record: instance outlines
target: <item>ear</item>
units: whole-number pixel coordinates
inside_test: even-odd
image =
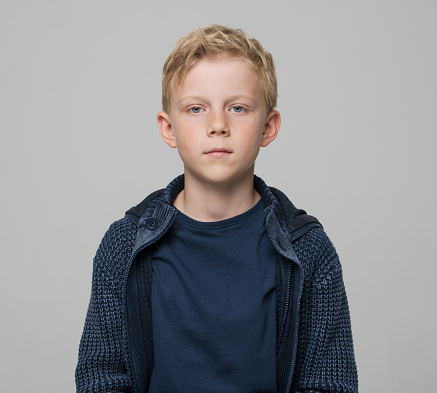
[[[277,136],[280,128],[281,120],[280,114],[277,110],[273,110],[267,114],[266,119],[265,127],[263,132],[261,146],[264,147],[268,146]]]
[[[157,115],[157,119],[160,132],[163,139],[171,148],[177,148],[176,139],[171,122],[171,119],[169,114],[165,112],[159,112]]]

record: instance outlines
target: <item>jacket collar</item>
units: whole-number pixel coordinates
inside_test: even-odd
[[[296,208],[286,195],[277,189],[272,187],[268,187],[262,179],[255,175],[254,178],[254,188],[261,196],[263,202],[266,215],[270,214],[274,214],[276,220],[285,236],[291,241],[295,241],[313,227],[321,225],[316,218],[306,214],[304,210]],[[176,209],[172,206],[177,195],[184,189],[184,175],[180,175],[170,182],[166,188],[154,192],[137,205],[133,207],[126,212],[126,217],[139,226],[143,226],[148,218],[155,216],[162,216],[166,212],[171,212],[176,215]]]

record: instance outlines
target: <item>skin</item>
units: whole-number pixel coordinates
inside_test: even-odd
[[[185,214],[199,221],[217,221],[232,217],[247,211],[261,198],[253,187],[254,164],[261,147],[266,147],[276,138],[280,125],[280,114],[275,109],[267,114],[261,77],[244,60],[227,55],[202,58],[188,72],[179,86],[172,84],[170,94],[170,113],[158,112],[157,119],[162,138],[171,148],[177,148],[184,165],[185,181],[185,189],[177,196],[174,205]]]

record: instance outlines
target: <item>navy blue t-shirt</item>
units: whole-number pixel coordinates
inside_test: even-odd
[[[150,393],[175,392],[203,393],[246,392],[276,392],[276,253],[266,233],[263,205],[261,199],[255,206],[243,214],[219,222],[198,222],[178,211],[174,224],[154,248],[153,257],[152,310],[155,360],[149,389]]]

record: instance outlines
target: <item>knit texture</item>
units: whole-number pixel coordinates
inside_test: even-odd
[[[305,281],[301,300],[299,334],[297,358],[292,390],[299,393],[322,392],[356,393],[358,384],[351,329],[348,303],[344,286],[340,262],[335,249],[325,232],[320,227],[312,230],[294,244],[294,248],[305,273]]]
[[[137,227],[125,218],[116,222],[109,228],[102,241],[94,259],[91,297],[79,350],[79,359],[75,374],[77,392],[132,392],[132,383],[128,368],[128,357],[126,343],[126,333],[123,322],[122,299],[121,289],[128,261],[132,251],[137,231]]]

